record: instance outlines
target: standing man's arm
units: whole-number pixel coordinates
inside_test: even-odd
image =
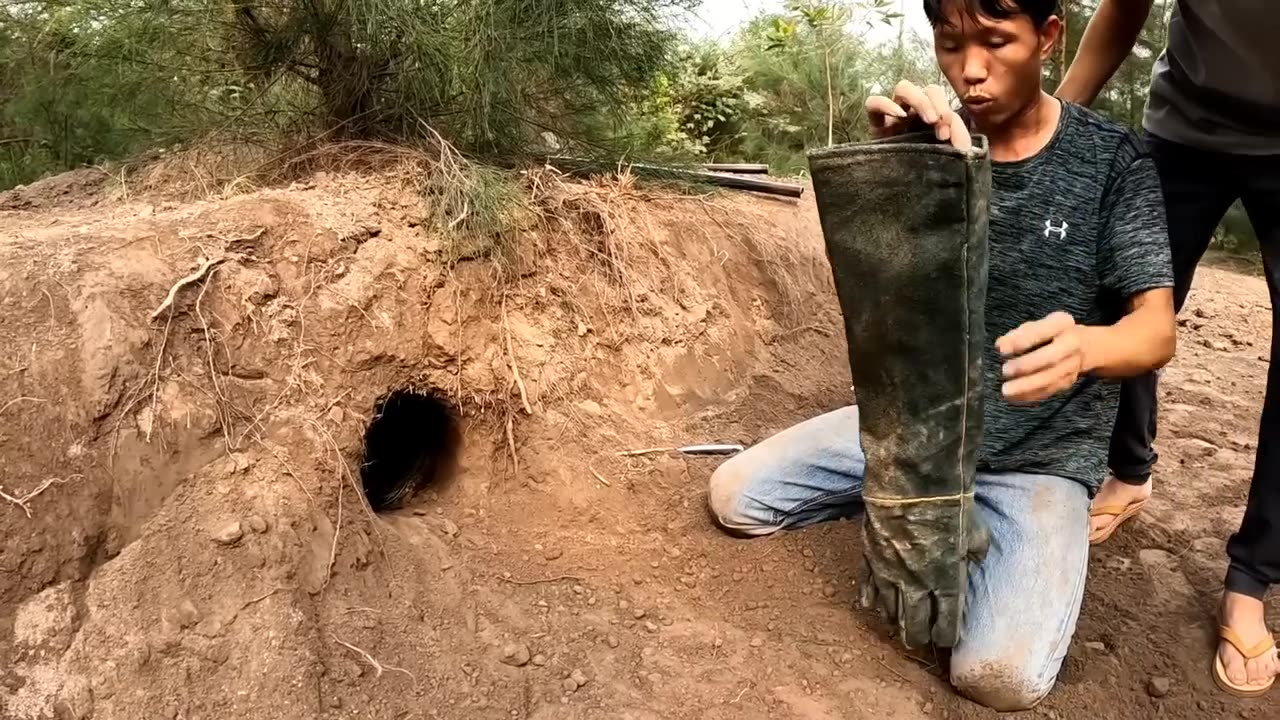
[[[1143,27],[1154,0],[1101,0],[1097,10],[1087,26],[1072,62],[1055,94],[1059,98],[1084,105],[1091,104],[1131,51]]]

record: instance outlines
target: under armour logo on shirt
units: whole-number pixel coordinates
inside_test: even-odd
[[[1062,221],[1061,227],[1054,227],[1051,220],[1046,219],[1045,224],[1044,237],[1049,238],[1051,232],[1057,232],[1060,239],[1065,239],[1069,225],[1066,221]]]

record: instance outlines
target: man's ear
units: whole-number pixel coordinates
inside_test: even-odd
[[[1043,62],[1049,60],[1059,42],[1066,41],[1062,36],[1064,26],[1060,18],[1056,15],[1049,18],[1039,30],[1040,46],[1040,56]]]

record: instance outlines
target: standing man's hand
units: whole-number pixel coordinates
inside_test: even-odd
[[[1025,323],[996,340],[996,349],[1006,361],[1002,368],[1004,381],[1002,389],[1004,397],[1011,403],[1036,403],[1070,389],[1089,368],[1088,350],[1091,328],[1077,324],[1072,316],[1064,312],[1055,312],[1040,320]]]
[[[942,141],[948,141],[958,149],[967,150],[972,146],[971,136],[961,117],[951,109],[943,89],[937,85],[929,85],[923,89],[904,79],[895,88],[893,99],[882,96],[869,96],[865,105],[874,135],[879,138],[895,136],[907,132],[920,123],[932,128],[937,138]]]

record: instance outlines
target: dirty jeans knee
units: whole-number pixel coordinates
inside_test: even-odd
[[[1056,673],[1046,678],[1017,665],[993,661],[972,665],[966,664],[960,667],[953,665],[951,676],[952,686],[960,693],[969,699],[999,712],[1011,712],[1031,709],[1041,702],[1051,691],[1056,681]]]
[[[991,547],[982,563],[971,569],[964,633],[951,658],[951,681],[957,691],[975,701],[1001,712],[1025,710],[1037,705],[1053,689],[1074,635],[1087,575],[1089,494],[1084,485],[1065,478],[1021,473],[980,473],[977,482],[977,501],[991,533]]]
[[[737,458],[728,461],[714,471],[709,481],[708,498],[709,508],[717,524],[728,533],[745,537],[767,535],[780,529],[773,510],[748,496],[743,490],[751,483],[753,475],[748,466]]]

